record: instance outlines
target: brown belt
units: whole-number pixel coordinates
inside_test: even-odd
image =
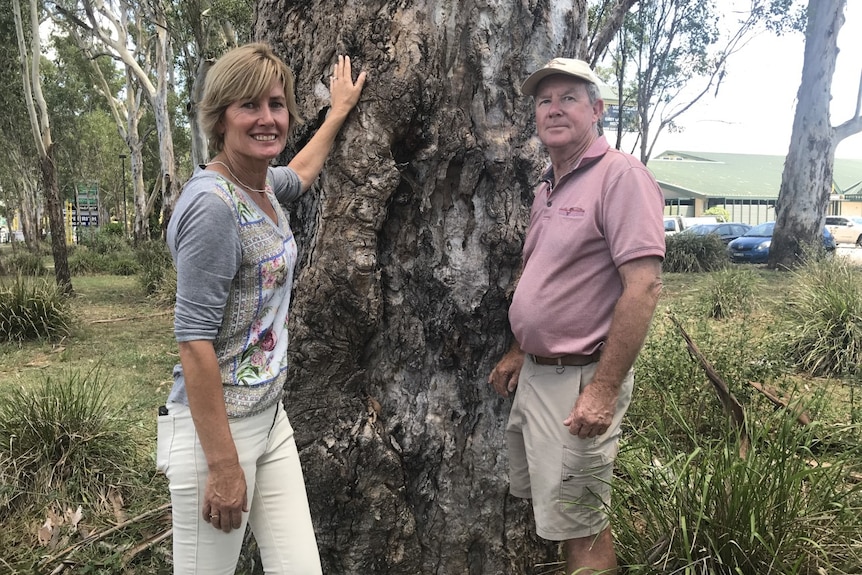
[[[569,354],[553,358],[537,356],[530,354],[536,364],[545,365],[568,366],[584,366],[599,361],[601,351],[597,351],[590,355]]]

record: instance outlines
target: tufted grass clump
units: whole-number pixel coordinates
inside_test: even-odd
[[[862,484],[851,480],[858,471],[862,450],[857,442],[825,454],[818,448],[820,435],[834,432],[822,424],[801,426],[784,410],[760,413],[756,419],[748,412],[749,450],[742,456],[740,436],[725,417],[711,434],[702,434],[690,425],[690,409],[678,403],[673,393],[659,390],[668,406],[665,416],[635,430],[624,442],[616,465],[621,478],[614,483],[613,525],[625,573],[652,574],[666,573],[711,574],[807,575],[817,573],[859,573],[862,568],[862,543],[857,536],[862,530]]]
[[[844,258],[808,258],[805,263],[794,271],[794,289],[790,290],[783,311],[792,326],[783,336],[790,362],[800,370],[819,376],[845,376],[854,373],[862,364],[862,271],[854,267]]]
[[[55,340],[66,336],[70,331],[71,310],[67,299],[55,283],[39,278],[25,278],[19,275],[9,283],[0,283],[0,342],[21,342],[35,340]]]
[[[0,269],[3,275],[43,276],[48,274],[48,270],[41,255],[25,250],[20,250],[4,258]]]
[[[720,319],[749,314],[754,308],[758,291],[758,277],[752,270],[736,268],[725,268],[713,274],[707,284],[707,288],[700,296],[700,304],[709,318]]]
[[[699,235],[684,232],[665,237],[666,253],[662,268],[664,272],[675,273],[703,272],[714,271],[727,267],[730,261],[726,251],[726,247],[719,237],[711,234]]]
[[[106,378],[100,377],[97,369],[85,374],[71,372],[59,379],[48,378],[34,388],[5,390],[0,407],[0,484],[4,486],[0,494],[0,519],[25,505],[46,499],[89,504],[107,500],[105,494],[111,486],[120,486],[130,474],[138,450],[129,432],[129,422],[122,416],[123,406],[109,401],[111,391]]]

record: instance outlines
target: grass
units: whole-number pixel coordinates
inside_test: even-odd
[[[19,492],[15,504],[1,509],[3,526],[12,528],[0,530],[0,573],[20,574],[34,572],[30,568],[39,558],[51,555],[82,539],[85,534],[97,533],[129,517],[159,507],[168,501],[166,481],[154,473],[156,409],[165,399],[171,383],[171,369],[178,359],[172,333],[172,311],[153,305],[134,276],[90,276],[73,278],[76,296],[69,301],[73,327],[68,337],[56,341],[42,340],[0,344],[0,406],[23,405],[30,409],[28,420],[47,424],[21,426],[55,438],[54,445],[77,440],[84,442],[82,449],[66,449],[67,458],[54,457],[55,477],[73,478],[60,489],[35,472],[28,475],[32,480],[31,496],[22,498]],[[166,528],[162,514],[137,523],[69,556],[81,573],[109,574],[127,571],[130,549]],[[135,559],[135,573],[166,573],[170,541]],[[99,415],[110,415],[99,436],[113,441],[101,442],[92,438]],[[84,413],[80,419],[87,422],[79,434],[70,427],[70,412]],[[47,523],[53,526],[48,542],[40,543],[38,535]],[[106,464],[92,464],[106,459],[124,467],[120,477]],[[46,396],[65,399],[62,408],[50,401],[26,400]],[[76,462],[72,474],[56,461]],[[65,420],[66,426],[46,425],[53,419]],[[82,516],[75,524],[71,519],[80,505]],[[8,460],[0,463],[9,472],[14,471]],[[110,424],[120,424],[120,437]],[[42,459],[52,460],[52,453],[42,453]],[[57,563],[43,567],[47,574]],[[37,460],[37,453],[30,453],[30,461]],[[122,451],[111,456],[114,446]]]
[[[830,301],[841,301],[862,277],[860,270],[819,269],[811,276],[774,272],[755,266],[735,266],[708,274],[666,273],[660,309],[636,369],[637,389],[621,451],[614,527],[625,572],[644,574],[665,572],[805,575],[826,564],[830,573],[850,573],[860,566],[858,532],[859,499],[842,478],[849,461],[859,461],[858,399],[852,395],[859,382],[849,375],[824,376],[799,369],[783,343],[794,324],[797,297],[807,285],[810,298],[831,285]],[[66,397],[62,403],[106,426],[105,437],[114,437],[111,425],[119,421],[130,443],[112,442],[135,455],[111,454],[114,444],[90,449],[88,462],[102,456],[118,464],[116,469],[105,463],[76,464],[77,468],[96,473],[71,480],[72,472],[57,453],[5,453],[3,486],[24,485],[23,479],[5,479],[38,456],[55,464],[20,476],[30,482],[23,495],[7,490],[17,503],[6,507],[0,538],[0,573],[50,572],[57,564],[37,565],[45,557],[127,518],[159,507],[168,501],[164,479],[154,473],[155,413],[171,386],[171,369],[178,359],[173,339],[171,310],[147,293],[160,279],[142,281],[140,276],[96,275],[73,278],[76,297],[69,300],[71,330],[64,338],[0,343],[0,405],[26,406],[1,415],[11,430],[15,421],[44,434],[30,443],[47,447],[87,437],[51,423],[73,419],[47,399],[28,403],[27,397]],[[164,515],[155,515],[70,554],[76,573],[163,573],[168,569],[169,542],[158,543],[149,552],[130,557],[129,550],[166,529]],[[702,370],[694,363],[669,317],[676,316],[746,409],[752,427],[750,457],[739,458],[737,440]],[[748,381],[762,382],[798,399],[817,423],[802,429],[752,389]],[[826,272],[844,279],[823,286],[815,281]],[[54,528],[48,541],[39,542],[40,529],[50,523]],[[857,528],[856,540],[841,531],[849,525]],[[47,481],[52,476],[68,479],[61,483]],[[831,464],[812,468],[811,460]],[[852,305],[828,307],[840,311]]]

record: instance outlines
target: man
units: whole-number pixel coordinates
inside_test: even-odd
[[[632,366],[643,343],[661,291],[661,262],[664,255],[663,196],[651,173],[635,158],[611,148],[596,129],[604,110],[595,75],[586,62],[558,57],[530,76],[522,85],[522,94],[534,97],[537,133],[552,162],[537,186],[523,252],[523,268],[508,315],[515,342],[489,375],[489,382],[504,398],[517,389],[507,427],[509,449],[511,494],[532,500],[538,536],[563,543],[568,573],[616,573],[617,564],[607,513],[610,497],[610,484],[623,415],[629,405],[633,384]]]

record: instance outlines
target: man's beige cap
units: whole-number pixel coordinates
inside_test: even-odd
[[[588,64],[584,61],[576,59],[564,58],[555,58],[547,63],[544,67],[538,70],[528,77],[523,83],[521,87],[522,94],[529,96],[534,96],[538,83],[546,77],[555,74],[560,74],[567,75],[578,78],[600,86],[600,81]]]

